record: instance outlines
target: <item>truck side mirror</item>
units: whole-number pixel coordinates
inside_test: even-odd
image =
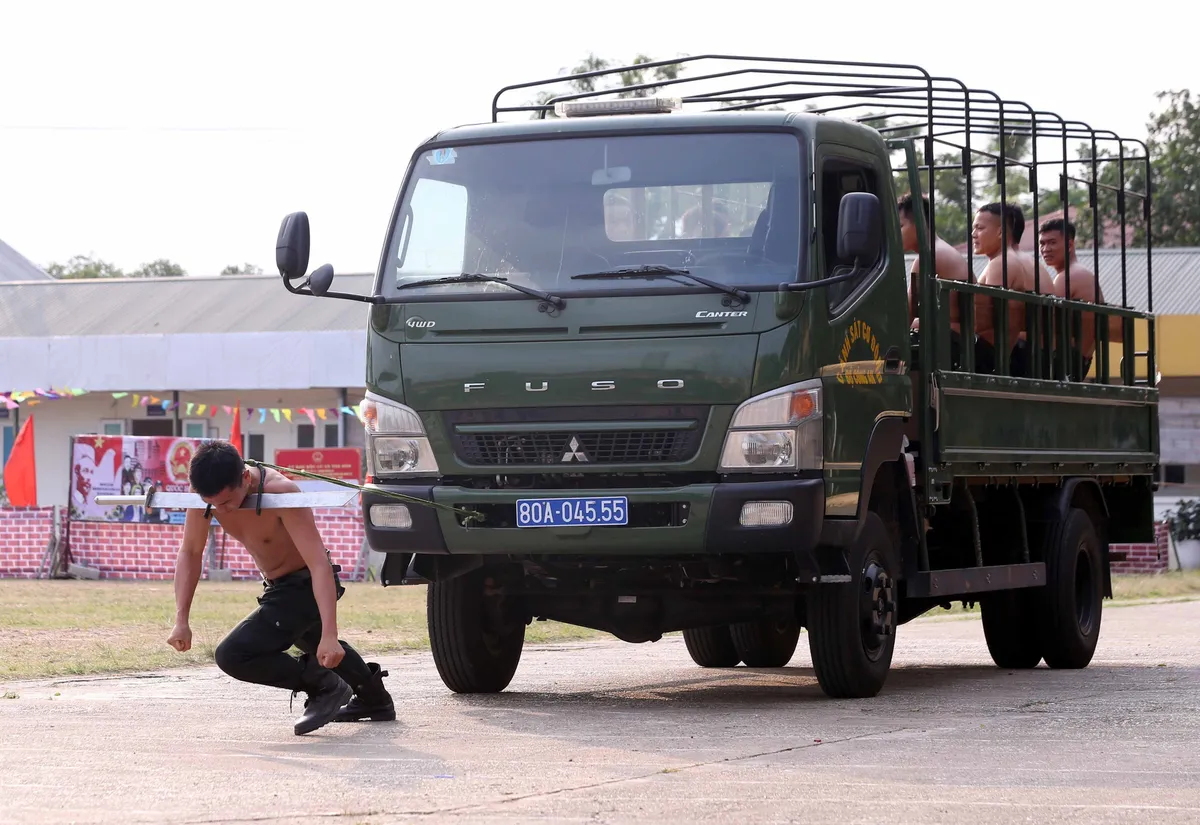
[[[277,267],[282,277],[287,281],[292,281],[303,277],[308,266],[310,247],[310,233],[308,215],[304,212],[296,212],[286,216],[283,220],[277,237],[276,258]]]
[[[837,234],[837,255],[840,260],[858,264],[869,265],[878,259],[882,242],[882,226],[880,202],[875,194],[860,192],[845,193],[840,201]]]
[[[325,295],[328,291],[334,278],[334,271],[333,266],[327,263],[317,268],[313,273],[309,279],[309,288],[314,295],[319,297]]]

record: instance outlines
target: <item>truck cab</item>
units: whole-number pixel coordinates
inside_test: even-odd
[[[898,626],[954,593],[932,593],[928,535],[944,512],[957,525],[964,500],[941,497],[947,470],[936,458],[937,432],[925,427],[938,398],[925,380],[939,371],[912,371],[908,274],[896,207],[892,143],[872,125],[822,114],[790,111],[683,111],[683,98],[636,96],[607,100],[581,95],[544,107],[536,119],[463,126],[442,131],[414,150],[392,215],[371,296],[332,293],[329,265],[307,274],[308,218],[301,212],[286,217],[278,240],[280,272],[291,291],[369,302],[367,393],[361,412],[369,443],[362,515],[371,547],[386,554],[383,585],[428,585],[430,633],[436,664],[448,688],[464,692],[502,691],[516,670],[527,624],[544,618],[600,629],[628,642],[650,642],[679,630],[698,665],[782,667],[807,627],[818,679],[831,696],[872,696],[883,687]],[[1014,590],[1026,588],[1048,561],[1018,556],[1001,564]],[[942,569],[979,571],[959,594],[984,586],[983,560],[966,547]],[[936,329],[939,288],[930,270],[921,285]],[[1147,479],[1154,461],[1148,436],[1141,457]],[[921,444],[920,462],[906,449]]]

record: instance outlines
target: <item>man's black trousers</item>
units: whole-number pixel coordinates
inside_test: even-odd
[[[235,679],[296,691],[305,691],[324,670],[316,663],[316,653],[321,637],[322,625],[309,570],[304,568],[276,579],[265,581],[263,594],[256,599],[260,606],[235,627],[216,647],[215,660],[220,669]],[[339,640],[345,652],[343,659],[333,670],[358,693],[371,680],[371,672],[358,652],[344,641]],[[337,597],[341,598],[345,591],[337,576],[339,567],[335,565],[333,571]],[[293,645],[306,655],[307,663],[285,652]]]

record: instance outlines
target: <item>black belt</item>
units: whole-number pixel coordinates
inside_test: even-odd
[[[262,578],[265,584],[271,586],[282,583],[289,580],[301,581],[311,579],[311,571],[307,566],[296,570],[273,579]],[[336,564],[331,564],[332,571],[335,575],[341,571],[341,566]]]

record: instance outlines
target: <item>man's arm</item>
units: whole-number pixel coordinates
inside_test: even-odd
[[[176,614],[174,627],[167,642],[178,651],[182,652],[190,649],[192,637],[190,626],[190,609],[201,571],[208,530],[208,524],[200,509],[188,509],[186,513],[182,540],[177,557],[174,579]]]
[[[329,668],[335,667],[344,655],[344,649],[339,641],[336,614],[337,594],[331,565],[314,519],[311,509],[306,508],[280,509],[281,519],[296,547],[311,573],[314,596],[320,613],[322,633],[317,652],[318,663]]]

